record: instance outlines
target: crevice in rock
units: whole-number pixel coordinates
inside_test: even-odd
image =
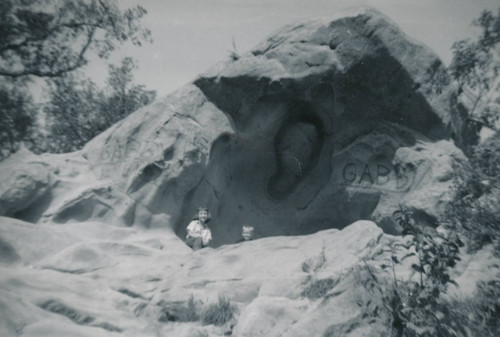
[[[323,126],[320,119],[315,115],[312,107],[304,102],[297,101],[289,103],[289,113],[287,119],[283,122],[276,135],[274,141],[274,148],[277,167],[275,174],[269,180],[267,189],[270,196],[278,200],[283,199],[290,195],[297,186],[307,175],[314,167],[318,160],[318,156],[323,145]]]
[[[204,182],[212,189],[213,193],[213,194],[217,200],[218,201],[220,200],[219,196],[219,192],[217,191],[213,185],[209,180],[205,178]]]
[[[149,163],[149,164],[142,168],[138,175],[134,176],[134,177],[127,190],[127,194],[136,192],[137,191],[150,182],[156,180],[162,173],[162,169],[153,163]]]
[[[132,298],[138,298],[146,300],[146,298],[145,298],[139,294],[130,290],[126,288],[121,288],[117,290],[117,291],[123,294]]]
[[[51,270],[63,273],[70,274],[81,275],[79,274],[91,273],[104,268],[105,267],[101,267],[89,269],[90,268],[75,269],[67,270],[69,269],[58,268],[49,266],[45,266],[41,269]]]
[[[0,237],[0,265],[3,264],[11,264],[16,262],[20,260],[20,256],[18,254],[16,250],[12,245],[5,241],[3,241]]]
[[[26,207],[25,209],[18,211],[10,216],[17,219],[33,223],[37,223],[41,218],[45,212],[50,206],[50,205],[53,200],[52,191],[48,191],[39,197]]]
[[[102,328],[103,329],[112,332],[123,332],[122,329],[109,323],[105,322],[96,322],[96,317],[90,315],[66,305],[59,301],[54,299],[50,299],[43,302],[39,304],[39,307],[49,312],[64,316],[79,325],[83,325]]]
[[[60,208],[57,213],[53,217],[54,222],[64,223],[72,219],[79,221],[84,221],[94,216],[98,216],[103,217],[108,212],[113,212],[113,207],[101,199],[108,197],[107,196],[110,188],[104,187],[86,191],[80,196],[72,200]]]
[[[163,160],[166,161],[170,161],[174,157],[175,149],[173,144],[172,146],[170,146],[163,151]]]

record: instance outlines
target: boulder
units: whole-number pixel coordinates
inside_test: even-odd
[[[185,235],[185,228],[198,206],[207,206],[212,214],[213,247],[239,240],[242,225],[254,225],[256,237],[307,234],[330,228],[341,228],[360,219],[374,219],[386,232],[395,233],[398,229],[391,220],[392,213],[402,202],[422,213],[422,217],[437,222],[451,194],[452,173],[451,160],[466,161],[451,139],[461,132],[463,116],[444,66],[435,53],[407,36],[389,19],[375,10],[362,8],[336,16],[316,19],[287,26],[276,32],[252,50],[237,59],[221,62],[172,94],[136,111],[88,143],[82,151],[64,155],[33,156],[24,166],[29,173],[12,173],[6,180],[0,200],[0,213],[36,222],[53,222],[62,223],[97,220],[116,225],[171,228],[182,239]]]
[[[215,244],[237,239],[243,225],[254,225],[258,236],[305,234],[332,227],[339,228],[360,219],[375,219],[388,232],[398,232],[389,217],[402,200],[435,218],[441,212],[450,192],[452,170],[448,163],[444,175],[440,162],[449,163],[453,156],[465,160],[450,139],[461,126],[454,89],[439,58],[430,50],[406,36],[387,18],[372,9],[358,9],[344,16],[311,20],[284,27],[248,53],[238,59],[220,63],[194,81],[210,101],[231,118],[234,132],[213,144],[205,180],[192,192],[187,210],[203,203],[213,209]],[[177,232],[182,235],[188,216],[184,215],[176,224]],[[432,192],[431,198],[425,198],[426,192]],[[416,156],[404,155],[405,151]]]
[[[38,220],[44,210],[44,206],[48,205],[50,199],[51,175],[51,167],[47,162],[31,160],[33,156],[26,150],[22,149],[20,152],[3,162],[0,174],[0,216],[8,216],[23,219]]]
[[[399,233],[401,228],[392,221],[392,215],[401,205],[413,210],[415,220],[421,222],[421,224],[436,227],[440,225],[440,221],[445,217],[446,207],[452,200],[454,196],[454,184],[456,183],[455,166],[465,166],[468,161],[464,154],[450,141],[443,140],[435,142],[420,142],[411,147],[402,147],[397,149],[393,159],[394,167],[405,173],[392,179],[396,182],[395,190],[403,193],[392,193],[386,190],[380,191],[380,199],[372,214],[372,219],[388,233]]]

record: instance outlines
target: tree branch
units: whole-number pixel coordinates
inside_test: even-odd
[[[118,35],[116,29],[116,25],[115,21],[112,16],[111,14],[110,16],[110,10],[108,6],[101,0],[99,0],[99,4],[102,6],[104,10],[107,15],[107,16],[110,21],[112,28],[113,26],[113,31],[115,35]]]
[[[97,28],[96,26],[92,26],[87,35],[87,40],[81,49],[75,61],[68,64],[64,67],[57,69],[44,71],[39,69],[39,67],[35,67],[32,65],[28,67],[23,70],[15,72],[0,69],[0,76],[3,76],[15,78],[23,76],[30,75],[41,77],[59,77],[65,73],[75,70],[81,67],[86,64],[85,55],[86,52],[92,43]]]

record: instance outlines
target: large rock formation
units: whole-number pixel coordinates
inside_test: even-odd
[[[416,220],[436,225],[452,192],[453,160],[466,161],[452,140],[463,141],[463,125],[452,86],[439,59],[425,47],[409,39],[381,14],[365,8],[337,18],[326,18],[286,27],[241,58],[221,63],[178,91],[132,114],[87,144],[84,150],[62,155],[45,154],[38,157],[23,150],[0,164],[0,216],[0,253],[0,336],[381,336],[390,336],[393,314],[378,292],[391,291],[395,276],[400,280],[419,279],[411,267],[417,257],[411,257],[388,272],[394,254],[401,259],[409,254],[405,248],[393,253],[389,245],[407,240],[383,232],[398,231],[390,217],[401,202],[414,209]],[[450,276],[462,286],[454,291],[457,296],[473,294],[476,281],[498,278],[498,260],[487,246],[475,256],[465,255]],[[222,327],[178,321],[190,297],[198,310],[216,301],[219,295],[227,297],[236,308],[234,319]],[[190,216],[200,204],[212,209],[214,246],[193,253],[181,240]],[[262,239],[232,245],[238,238],[242,224],[253,225]],[[307,294],[315,285],[325,291],[316,297]],[[378,272],[376,288],[370,270]]]
[[[456,104],[456,95],[439,58],[427,48],[407,37],[388,19],[372,9],[360,9],[341,17],[317,19],[285,27],[239,59],[222,62],[189,84],[163,99],[137,111],[90,142],[82,151],[62,156],[48,155],[41,157],[20,156],[11,158],[11,163],[25,162],[23,169],[37,174],[21,173],[15,164],[1,173],[7,180],[1,187],[0,213],[35,222],[65,222],[98,219],[112,224],[173,228],[181,238],[190,217],[199,205],[208,206],[212,212],[214,245],[237,241],[243,224],[254,225],[258,236],[306,234],[329,228],[341,228],[359,219],[372,219],[388,232],[397,231],[390,216],[401,202],[420,210],[428,223],[437,221],[450,195],[453,159],[464,160],[461,151],[453,145],[452,136],[461,134],[461,119]]]

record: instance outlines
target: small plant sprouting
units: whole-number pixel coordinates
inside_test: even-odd
[[[412,238],[407,248],[413,247],[418,256],[419,264],[412,264],[412,268],[420,274],[420,283],[419,285],[421,289],[428,288],[437,297],[440,293],[445,292],[449,283],[457,285],[455,281],[451,280],[448,272],[449,268],[453,268],[460,259],[459,254],[459,248],[464,246],[462,242],[456,235],[450,235],[446,236],[432,228],[426,228],[415,223],[411,211],[400,205],[400,208],[393,215],[397,222],[403,229],[403,235],[412,235]],[[394,262],[400,263],[394,255],[392,258]]]
[[[303,262],[301,266],[302,271],[309,274],[307,280],[308,284],[305,289],[301,292],[301,296],[314,300],[324,297],[330,289],[334,288],[338,282],[331,278],[318,279],[316,274],[319,270],[323,268],[326,262],[325,246],[323,243],[322,251],[317,259],[309,259]]]
[[[159,320],[161,322],[189,322],[202,321],[202,323],[207,325],[211,324],[220,326],[233,319],[237,308],[224,296],[219,296],[218,302],[210,305],[204,309],[200,308],[197,304],[192,294],[185,305],[173,304],[175,305],[165,305],[165,303],[161,304],[162,310]]]
[[[406,303],[394,307],[394,322],[401,322],[406,336],[435,336],[444,328],[441,319],[444,315],[441,310],[442,306],[439,300],[441,294],[446,293],[448,284],[458,285],[450,276],[449,269],[454,267],[459,259],[459,248],[464,245],[457,236],[448,235],[446,236],[432,228],[421,226],[415,222],[409,209],[400,205],[399,210],[395,211],[393,216],[396,221],[403,229],[403,235],[411,235],[411,239],[405,247],[416,252],[408,254],[400,260],[393,253],[392,263],[395,286],[396,303]],[[394,263],[401,263],[404,258],[417,254],[418,262],[411,266],[419,275],[419,282],[407,282],[399,287],[394,270]],[[402,288],[409,290],[402,292]]]
[[[301,268],[303,272],[308,273],[313,277],[316,277],[316,273],[322,268],[323,268],[326,262],[325,247],[324,243],[323,245],[322,250],[318,258],[317,259],[313,259],[311,258],[303,262]]]
[[[183,309],[182,321],[187,322],[197,321],[199,320],[199,316],[197,312],[196,306],[193,295],[191,295],[184,310]]]
[[[232,61],[236,61],[240,59],[240,56],[237,50],[235,40],[233,36],[232,43],[232,47],[229,51],[229,57]]]
[[[301,296],[303,296],[313,300],[318,299],[323,297],[327,294],[329,290],[333,288],[338,282],[331,278],[327,278],[323,279],[318,279],[314,280],[301,292]]]
[[[161,314],[158,320],[161,322],[191,322],[198,321],[200,317],[199,316],[196,303],[192,294],[189,299],[185,304],[177,302],[168,304],[162,301],[159,305],[161,308]]]
[[[236,310],[235,306],[231,304],[227,298],[223,296],[219,296],[218,302],[209,306],[204,312],[202,316],[202,322],[207,325],[212,324],[218,326],[223,325],[233,319]]]

